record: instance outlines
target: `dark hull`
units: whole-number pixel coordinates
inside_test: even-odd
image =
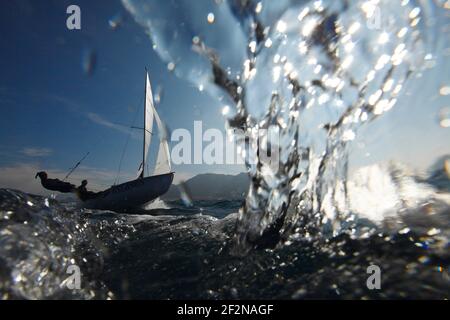
[[[117,212],[136,213],[142,213],[142,206],[148,203],[166,193],[173,181],[174,173],[160,175],[147,177],[135,180],[111,187],[111,188],[99,193],[97,197],[83,202],[81,206],[88,209],[109,210]]]

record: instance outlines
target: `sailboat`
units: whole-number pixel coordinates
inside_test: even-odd
[[[142,207],[167,192],[174,178],[174,172],[171,171],[171,165],[169,149],[165,128],[154,106],[151,86],[148,71],[146,73],[144,112],[143,145],[143,156],[141,165],[136,179],[112,187],[104,191],[98,193],[92,198],[82,202],[82,207],[89,209],[109,210],[119,212],[134,212],[138,213]],[[151,139],[153,134],[153,123],[155,119],[159,134],[159,146],[157,158],[154,170],[150,176],[146,176],[147,159],[151,143]]]

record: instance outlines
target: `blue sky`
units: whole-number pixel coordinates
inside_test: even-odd
[[[137,110],[136,125],[143,125],[142,111],[145,67],[149,69],[154,92],[163,87],[163,100],[157,107],[161,117],[170,129],[179,128],[192,129],[194,120],[202,120],[204,128],[225,128],[219,102],[168,71],[167,66],[155,53],[150,40],[142,28],[137,25],[124,9],[120,1],[75,1],[82,11],[82,29],[69,31],[66,27],[66,8],[73,2],[65,1],[19,1],[2,1],[0,13],[0,104],[1,108],[0,129],[0,167],[29,163],[44,168],[65,171],[87,152],[92,152],[83,165],[90,168],[97,168],[114,173],[117,169],[122,151],[127,137],[127,126],[131,125]],[[122,172],[132,175],[137,171],[142,154],[141,134],[137,132],[130,142],[124,159]],[[239,166],[197,166],[175,166],[179,178],[202,172],[229,172],[233,174],[244,170]],[[95,52],[97,64],[92,75],[88,76],[82,68],[82,61],[87,52]],[[123,24],[114,31],[108,21],[119,15],[124,18]],[[155,156],[156,148],[151,153]]]
[[[153,49],[151,40],[142,27],[129,14],[119,0],[79,0],[75,1],[55,0],[40,1],[26,0],[0,2],[0,187],[15,187],[37,192],[42,189],[33,178],[36,170],[46,169],[54,176],[62,178],[71,166],[87,152],[91,153],[82,166],[72,177],[75,183],[86,177],[95,182],[94,187],[99,190],[113,183],[130,126],[135,118],[135,125],[143,125],[142,111],[144,84],[144,68],[148,67],[154,92],[162,87],[163,99],[156,107],[169,129],[184,128],[192,131],[195,120],[202,120],[204,128],[224,129],[224,119],[221,113],[223,103],[198,90],[196,85],[175,76]],[[413,82],[395,108],[372,123],[362,127],[352,148],[350,160],[355,167],[393,160],[404,162],[418,169],[425,169],[443,154],[450,154],[450,129],[439,127],[439,111],[450,106],[450,96],[439,95],[439,88],[450,85],[448,73],[441,70],[449,70],[449,49],[447,39],[436,50],[438,67],[425,72],[422,80]],[[141,132],[136,132],[130,140],[123,163],[121,180],[134,178],[142,156]],[[236,174],[245,170],[242,166],[212,165],[184,165],[175,167],[177,181],[204,172],[214,172]],[[66,29],[66,8],[71,4],[79,5],[82,12],[82,30],[71,30]],[[92,75],[85,74],[82,63],[87,52],[95,52],[96,65]],[[124,22],[114,31],[108,21],[121,16]],[[150,161],[154,161],[157,144],[153,144]],[[227,41],[225,36],[214,41]]]

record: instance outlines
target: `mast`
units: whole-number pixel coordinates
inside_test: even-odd
[[[140,178],[144,178],[145,166],[145,161],[146,153],[145,155],[146,137],[146,132],[145,128],[146,122],[146,115],[147,87],[147,81],[148,75],[147,68],[145,68],[146,72],[145,71],[145,76],[144,87],[145,85],[144,92],[144,121],[143,140],[143,154],[142,167],[142,171],[140,177]]]

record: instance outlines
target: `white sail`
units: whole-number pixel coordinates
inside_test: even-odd
[[[167,133],[166,129],[159,116],[155,108],[153,110],[158,129],[160,138],[160,142],[159,147],[157,159],[153,175],[158,175],[172,172],[171,171],[171,165],[169,148],[167,138]]]
[[[145,170],[145,166],[148,154],[150,148],[152,132],[153,128],[154,111],[153,98],[151,86],[148,73],[147,73],[146,77],[145,100],[145,113],[144,136],[144,150],[143,161],[140,169],[138,175],[139,177]]]
[[[172,172],[171,171],[170,157],[168,144],[167,140],[162,140],[159,147],[158,156],[153,175],[157,175],[164,174]]]

